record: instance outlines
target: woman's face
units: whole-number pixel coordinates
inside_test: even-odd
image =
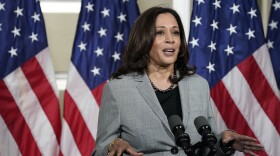
[[[164,14],[159,14],[156,20],[155,27],[156,25],[156,35],[151,49],[149,54],[150,58],[150,66],[155,66],[166,67],[173,66],[177,58],[179,52],[179,48],[181,43],[180,36],[180,32],[178,24],[175,18],[172,14],[168,13],[162,13]]]

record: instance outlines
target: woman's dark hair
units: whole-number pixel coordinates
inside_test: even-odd
[[[189,59],[189,53],[187,49],[187,45],[183,25],[179,15],[175,10],[169,8],[157,7],[152,7],[144,12],[138,17],[131,30],[129,35],[128,42],[125,48],[123,56],[123,64],[112,76],[112,78],[119,78],[119,76],[127,74],[127,73],[136,72],[140,74],[143,74],[149,63],[149,54],[153,44],[156,34],[156,20],[159,14],[168,13],[172,14],[175,18],[179,26],[180,34],[181,45],[180,45],[178,57],[175,63],[175,70],[179,70],[179,77],[176,78],[176,80],[172,80],[173,82],[177,82],[181,80],[185,75],[191,75],[195,72],[195,68],[190,68],[186,65]]]

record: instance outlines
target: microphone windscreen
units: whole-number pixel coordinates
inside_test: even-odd
[[[197,130],[199,130],[202,126],[206,126],[206,125],[210,127],[210,126],[206,118],[202,116],[197,117],[194,121],[194,124]]]
[[[177,115],[173,115],[169,117],[168,122],[171,129],[172,131],[174,127],[180,125],[184,126],[183,125],[181,118]]]

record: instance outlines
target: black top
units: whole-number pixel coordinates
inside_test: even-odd
[[[163,110],[167,117],[168,120],[171,115],[179,115],[179,116],[182,120],[182,112],[180,96],[179,92],[179,88],[177,85],[175,88],[165,92],[155,91],[155,92]]]

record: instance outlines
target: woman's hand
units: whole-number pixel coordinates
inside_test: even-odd
[[[226,130],[228,131],[224,131],[222,135],[222,142],[225,144],[232,140],[235,140],[233,144],[233,148],[238,151],[243,152],[249,154],[253,156],[258,156],[252,151],[263,151],[265,147],[260,144],[256,142],[258,141],[256,139],[245,135],[241,135],[233,131]]]
[[[118,138],[114,140],[109,146],[111,146],[109,151],[108,156],[120,156],[124,153],[132,156],[143,156],[143,153],[138,153],[130,146],[128,142],[127,142],[122,139]]]

